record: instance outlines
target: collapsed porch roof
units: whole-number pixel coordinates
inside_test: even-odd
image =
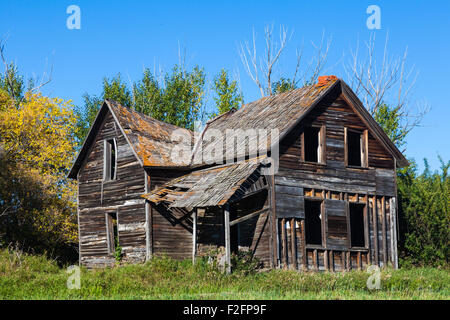
[[[235,201],[243,196],[250,186],[260,177],[261,173],[260,167],[265,165],[264,162],[265,157],[260,157],[232,164],[216,166],[211,168],[195,171],[181,177],[173,179],[149,193],[141,196],[149,201],[157,204],[164,203],[171,207],[187,208],[219,206]]]

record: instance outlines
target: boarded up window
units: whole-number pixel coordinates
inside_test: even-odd
[[[305,232],[306,244],[317,245],[322,245],[322,224],[321,220],[322,218],[321,209],[322,201],[305,200]]]
[[[365,228],[364,217],[365,205],[363,204],[350,203],[349,206],[350,225],[351,231],[351,247],[366,247],[365,238]]]
[[[276,214],[278,218],[304,218],[304,203],[303,188],[295,186],[281,185],[275,185],[276,207]]]
[[[346,216],[346,202],[341,200],[325,199],[325,206],[327,230],[327,247],[331,248],[340,249],[344,249],[348,247],[347,219]]]

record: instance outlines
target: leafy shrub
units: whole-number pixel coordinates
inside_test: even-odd
[[[425,171],[418,176],[414,166],[405,169],[399,170],[398,177],[399,213],[400,237],[399,246],[402,266],[415,265],[433,265],[431,266],[446,265],[449,263],[450,249],[450,214],[449,210],[450,196],[450,180],[448,173],[450,162],[444,163],[440,157],[441,165],[441,170],[438,172],[431,173],[429,169],[427,161],[425,159]]]

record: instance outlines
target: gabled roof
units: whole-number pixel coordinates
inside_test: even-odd
[[[193,132],[155,119],[123,106],[116,102],[111,100],[105,100],[97,115],[91,128],[75,161],[68,175],[69,178],[76,178],[77,174],[80,169],[85,158],[89,153],[90,148],[96,137],[106,115],[109,110],[118,124],[122,133],[125,137],[141,165],[145,167],[178,167],[179,165],[171,160],[171,154],[172,148],[175,144],[171,139],[172,133],[177,130],[193,139]]]
[[[146,199],[157,204],[164,203],[170,207],[181,207],[186,208],[203,207],[223,205],[240,198],[253,183],[258,180],[260,173],[259,168],[264,165],[264,158],[252,158],[254,159],[228,165],[223,165],[201,170],[195,171],[181,177],[171,180],[160,187],[155,189],[151,192],[142,196]]]
[[[321,86],[311,85],[276,95],[265,97],[250,103],[244,105],[238,110],[233,110],[212,120],[207,124],[203,133],[202,148],[196,148],[194,159],[200,159],[199,154],[203,152],[205,156],[211,154],[212,150],[221,146],[226,147],[225,134],[227,129],[239,129],[243,130],[250,129],[267,129],[265,130],[277,129],[281,137],[309,110],[315,106],[330,90],[336,84],[337,80],[332,80]],[[270,148],[270,146],[277,141],[271,141],[272,137],[269,130],[267,143],[258,139],[258,149],[261,153]],[[208,134],[215,130],[219,130],[222,134],[225,140],[221,141],[209,139]]]
[[[227,129],[264,129],[268,130],[275,129],[279,130],[279,140],[270,142],[271,136],[268,132],[268,141],[257,141],[260,154],[283,139],[297,124],[335,88],[339,88],[346,99],[367,126],[373,135],[388,151],[397,161],[398,167],[407,166],[408,162],[402,154],[372,117],[350,88],[346,85],[344,81],[333,76],[319,77],[318,83],[276,95],[265,97],[242,106],[239,110],[233,110],[214,119],[209,122],[202,133],[201,148],[199,142],[195,148],[192,160],[201,159],[200,155],[209,156],[212,150],[216,150],[221,147],[226,148],[225,134]],[[223,137],[222,141],[212,139],[207,135],[215,130],[219,130]],[[248,145],[249,141],[245,140],[241,142]]]
[[[221,147],[226,148],[226,140],[220,141],[211,138],[209,134],[215,130],[221,131],[224,140],[228,129],[253,129],[257,130],[262,129],[268,130],[275,129],[279,131],[279,139],[271,141],[272,136],[269,132],[267,143],[258,138],[258,154],[263,154],[275,144],[279,142],[333,90],[337,88],[366,125],[371,133],[386,149],[396,161],[398,167],[408,166],[408,162],[402,154],[372,117],[355,94],[344,81],[333,76],[320,77],[317,84],[307,86],[280,94],[266,97],[244,105],[238,110],[232,110],[209,121],[202,133],[199,142],[195,146],[190,165],[180,165],[171,159],[172,148],[176,145],[171,139],[172,133],[176,130],[182,131],[193,139],[193,132],[159,121],[123,106],[113,101],[106,100],[100,110],[77,158],[69,174],[70,178],[75,178],[92,144],[108,110],[112,113],[137,158],[143,167],[180,168],[194,168],[194,165],[200,165],[207,164],[207,162],[196,163],[195,160],[201,158],[199,155],[212,155],[211,151]],[[248,139],[241,141],[248,145]]]

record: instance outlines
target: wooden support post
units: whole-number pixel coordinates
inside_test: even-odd
[[[152,222],[151,211],[152,209],[149,202],[145,199],[145,216],[146,222],[145,226],[146,238],[146,261],[150,260],[152,256],[153,252],[152,247],[153,247],[152,242]],[[144,172],[144,183],[145,193],[148,193],[150,188],[149,186],[150,184],[150,178],[147,173],[148,172]]]
[[[313,256],[313,263],[314,267],[313,265],[315,271],[318,271],[319,269],[318,253],[317,249],[314,249]]]
[[[341,251],[341,267],[342,271],[347,270],[346,263],[346,255],[345,251]]]
[[[398,269],[398,261],[397,242],[397,217],[396,210],[397,208],[396,199],[397,198],[393,197],[391,203],[391,209],[393,220],[393,235],[394,243],[393,247],[394,259],[394,268],[397,269]]]
[[[295,218],[291,218],[290,221],[291,241],[291,264],[293,269],[297,269],[297,263],[296,244],[295,224]]]
[[[287,251],[288,253],[287,246],[286,222],[286,219],[284,218],[282,219],[281,220],[281,253],[281,258],[283,266],[283,269],[286,269],[288,266]]]
[[[368,249],[368,256],[369,264],[371,264],[372,263],[371,254],[370,232],[370,213],[369,196],[367,193],[365,196],[365,204],[366,202],[365,209],[365,219],[364,217],[365,222],[364,226],[365,230],[365,242]]]
[[[346,270],[351,270],[351,255],[350,251],[347,251],[346,254]]]
[[[330,266],[330,271],[334,271],[334,251],[332,250],[329,251],[330,257],[328,258],[328,262]]]
[[[359,270],[363,269],[361,267],[362,264],[361,259],[361,253],[362,252],[358,251],[357,256],[357,264],[358,270]]]
[[[274,175],[270,175],[272,176],[267,177],[268,182],[268,186],[269,202],[271,213],[270,211],[271,237],[271,243],[270,247],[272,248],[272,255],[271,259],[273,267],[277,267],[279,263],[279,247],[278,249],[279,238],[278,221],[276,217],[276,207],[275,190],[275,186]]]
[[[374,244],[374,255],[375,263],[378,267],[379,265],[379,255],[378,236],[378,213],[376,197],[375,194],[372,198],[373,208],[372,207],[373,217],[373,224]]]
[[[193,244],[192,251],[192,260],[193,264],[195,264],[195,260],[197,247],[197,216],[198,210],[199,209],[195,208],[192,216],[193,220],[192,235],[192,246]]]
[[[386,266],[387,264],[388,259],[387,258],[387,249],[386,230],[386,206],[385,197],[383,196],[381,200],[382,201],[381,205],[382,223],[382,238],[383,244],[382,242],[383,254],[383,266]]]
[[[224,219],[225,239],[225,250],[226,262],[225,260],[226,266],[226,273],[229,274],[231,273],[231,249],[230,228],[230,213],[229,206],[227,203],[224,208]]]
[[[303,218],[301,221],[301,229],[302,239],[301,243],[302,247],[302,266],[305,271],[308,269],[307,258],[306,244],[305,229],[305,221]]]
[[[325,250],[323,253],[324,269],[327,271],[329,269],[328,262],[328,250]]]

